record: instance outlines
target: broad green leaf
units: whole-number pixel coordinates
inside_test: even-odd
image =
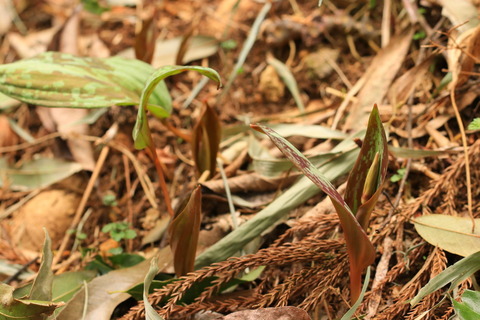
[[[480,118],[475,118],[468,126],[468,130],[473,130],[477,131],[480,130]]]
[[[236,254],[247,244],[259,236],[266,230],[280,223],[282,219],[290,213],[294,209],[306,201],[320,192],[320,189],[313,184],[308,178],[302,177],[299,181],[283,193],[262,210],[257,213],[254,217],[243,224],[210,247],[197,257],[195,264],[195,268],[201,268],[226,259]],[[352,167],[358,154],[358,149],[353,149],[355,145],[351,140],[345,140],[337,146],[330,152],[343,152],[323,164],[319,169],[325,176],[328,180],[332,181],[348,173]]]
[[[361,274],[365,268],[374,262],[375,256],[375,250],[367,235],[345,201],[328,179],[301,153],[291,144],[273,130],[265,126],[258,124],[251,127],[265,133],[272,141],[294,164],[301,171],[324,192],[329,196],[338,214],[342,228],[344,232],[350,264],[350,276],[352,300],[356,300],[360,294],[361,290]]]
[[[0,320],[21,319],[42,320],[53,313],[55,309],[62,304],[52,303],[54,302],[20,299],[15,299],[13,295],[14,291],[14,288],[4,283],[0,283]]]
[[[467,290],[469,289],[465,290],[461,296],[462,302],[476,313],[478,314],[477,320],[478,319],[480,319],[480,293],[479,291]]]
[[[40,158],[25,162],[19,167],[8,165],[5,158],[0,159],[0,186],[4,186],[8,185],[12,190],[21,191],[28,191],[45,187],[62,180],[79,171],[82,170],[81,164],[74,162],[68,162],[60,159]]]
[[[209,177],[214,177],[216,170],[216,160],[221,138],[221,126],[220,121],[214,109],[207,104],[206,103],[197,123],[193,129],[192,138],[192,155],[199,175],[202,175],[203,171],[209,170]]]
[[[478,251],[480,248],[480,219],[475,219],[475,228],[472,234],[472,220],[468,217],[462,217],[438,214],[432,214],[430,215],[424,215],[412,220],[419,235],[429,243],[451,253],[452,253],[462,256],[467,256]]]
[[[163,320],[164,318],[159,315],[154,309],[148,300],[149,290],[151,284],[155,276],[159,272],[158,263],[158,258],[154,257],[151,261],[150,268],[145,278],[144,283],[143,298],[145,309],[145,314],[146,320]]]
[[[476,320],[480,319],[480,313],[475,311],[471,306],[466,304],[467,303],[461,303],[457,301],[454,299],[452,299],[452,303],[454,307],[456,315],[458,316],[460,320]],[[476,304],[478,304],[478,300],[477,299]]]
[[[55,52],[46,52],[35,57],[0,66],[0,92],[15,99],[32,104],[51,107],[90,108],[99,108],[108,107],[113,105],[138,104],[145,82],[154,71],[153,67],[140,61],[114,57],[104,59],[100,58],[90,58],[76,57],[68,54]],[[153,94],[149,104],[160,106],[169,112],[171,108],[171,98],[163,82]]]
[[[292,95],[297,106],[301,113],[305,111],[305,107],[301,98],[297,83],[292,73],[288,67],[282,62],[278,60],[271,56],[267,57],[267,63],[271,65],[279,75],[289,90]]]
[[[361,226],[366,230],[368,226],[370,215],[381,193],[382,186],[385,180],[388,164],[388,152],[386,136],[380,118],[377,106],[375,105],[370,115],[368,123],[367,129],[360,153],[354,166],[349,176],[345,193],[345,200],[357,218]],[[379,154],[380,166],[376,168],[377,172],[373,176],[375,181],[366,181],[368,173],[377,154]],[[371,191],[373,190],[362,203],[362,195],[365,189],[367,184]]]
[[[133,137],[136,149],[143,149],[150,145],[151,145],[150,136],[150,132],[147,121],[146,112],[147,106],[148,109],[154,116],[162,118],[167,116],[170,114],[171,108],[167,109],[161,105],[150,105],[148,104],[150,97],[155,91],[157,85],[163,83],[163,80],[168,77],[174,75],[187,71],[196,71],[205,76],[217,82],[219,87],[221,87],[221,79],[218,73],[214,70],[210,68],[195,66],[166,66],[158,69],[150,76],[145,85],[141,94],[139,108],[135,125],[133,132]]]
[[[480,250],[479,252],[474,253],[469,256],[462,259],[446,269],[439,274],[428,282],[418,293],[411,301],[410,304],[413,306],[419,302],[426,296],[440,289],[451,282],[450,290],[454,288],[461,282],[469,277],[479,270],[480,270]]]
[[[53,254],[51,248],[51,240],[46,229],[44,228],[45,235],[45,239],[43,247],[43,252],[42,259],[39,271],[34,281],[30,292],[28,297],[32,300],[48,301],[52,301],[52,294],[53,272],[51,268],[52,266]]]
[[[174,258],[174,266],[176,275],[180,277],[194,270],[194,263],[200,229],[201,219],[201,187],[197,186],[189,197],[188,202],[186,201],[181,205],[174,217],[168,230],[170,237],[170,244]]]

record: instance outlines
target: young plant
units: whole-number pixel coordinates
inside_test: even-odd
[[[271,129],[261,124],[251,125],[255,130],[265,133],[272,141],[285,155],[300,170],[313,182],[329,196],[338,214],[345,238],[350,265],[350,279],[351,301],[355,303],[361,292],[361,276],[364,269],[375,261],[375,250],[366,233],[370,215],[379,196],[385,179],[388,161],[387,145],[385,133],[379,116],[378,109],[375,104],[370,116],[366,133],[360,153],[348,179],[345,199],[338,193],[333,185],[319,172],[317,168],[290,143]]]

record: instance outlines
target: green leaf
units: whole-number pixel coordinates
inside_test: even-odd
[[[480,118],[475,118],[468,126],[468,130],[473,130],[475,131],[480,130]]]
[[[124,253],[120,253],[109,257],[108,258],[116,267],[123,268],[133,267],[134,266],[145,260],[145,258],[139,255],[135,254]]]
[[[391,182],[397,182],[401,180],[405,174],[406,170],[406,168],[400,168],[402,169],[398,169],[396,174],[393,175],[390,179]]]
[[[226,259],[234,255],[238,252],[247,244],[259,236],[266,230],[276,225],[287,215],[294,209],[306,201],[320,192],[320,189],[313,184],[308,178],[302,177],[299,181],[283,193],[266,207],[255,215],[255,217],[249,220],[211,246],[196,258],[195,268],[201,268]],[[358,153],[354,143],[350,140],[345,140],[333,149],[332,153],[342,152],[341,154],[331,157],[329,161],[325,161],[323,165],[319,169],[325,176],[329,180],[334,180],[349,172],[353,165]]]
[[[381,187],[384,183],[388,165],[388,152],[386,136],[383,127],[379,114],[377,106],[375,105],[370,115],[366,132],[358,158],[349,176],[345,193],[345,199],[361,226],[366,229],[369,222],[370,215],[381,193]],[[367,181],[367,175],[378,152],[381,163],[378,174],[375,175],[375,181]],[[375,192],[369,196],[367,201],[362,201],[362,195],[366,185],[373,185]]]
[[[45,235],[45,239],[42,252],[43,250],[42,260],[39,271],[32,285],[31,290],[28,296],[31,300],[47,301],[51,301],[52,299],[53,272],[51,268],[52,266],[53,254],[51,250],[51,240],[45,227],[44,229]]]
[[[104,59],[100,58],[92,58],[76,57],[68,54],[55,52],[46,52],[35,57],[0,66],[0,92],[13,98],[28,103],[50,107],[91,108],[99,108],[108,107],[113,105],[138,104],[145,82],[154,71],[151,66],[141,61],[114,57]],[[168,113],[171,109],[171,98],[163,82],[153,94],[149,104],[162,106]]]
[[[214,109],[207,104],[206,103],[203,111],[199,117],[199,119],[193,130],[192,139],[192,155],[199,175],[202,175],[203,171],[209,170],[209,177],[214,177],[216,170],[216,160],[220,142],[221,140],[221,126],[220,121]]]
[[[305,111],[305,107],[301,98],[297,83],[291,71],[285,64],[271,56],[267,56],[267,63],[271,65],[276,71],[284,82],[287,87],[291,93],[299,110],[303,113]]]
[[[189,197],[188,202],[185,201],[180,207],[174,217],[168,230],[170,237],[170,244],[174,258],[174,265],[176,276],[182,276],[194,270],[194,263],[200,229],[201,219],[201,187],[197,186]]]
[[[461,303],[457,301],[454,299],[452,299],[452,303],[454,307],[455,311],[458,316],[460,320],[475,320],[480,319],[480,313],[475,311],[471,306],[466,304],[467,303]],[[476,302],[478,305],[478,300]],[[463,295],[462,298],[463,300]]]
[[[480,269],[480,251],[462,259],[446,269],[439,274],[428,282],[418,293],[411,301],[410,304],[413,306],[420,302],[422,298],[440,289],[449,283],[452,283],[450,289],[455,288],[458,284],[472,275]]]
[[[10,189],[20,191],[29,191],[45,187],[62,180],[83,169],[79,163],[73,162],[68,162],[60,159],[40,158],[25,162],[20,166],[9,166],[5,158],[0,158],[0,186],[9,185]]]
[[[361,274],[365,268],[374,262],[375,256],[375,250],[367,235],[345,201],[328,179],[302,154],[291,144],[273,130],[265,126],[258,124],[251,127],[265,133],[272,141],[294,164],[301,171],[318,187],[329,196],[338,214],[342,228],[344,232],[350,264],[350,277],[352,300],[356,300],[360,294],[361,290]]]
[[[478,251],[480,247],[480,219],[475,219],[475,228],[472,234],[472,220],[468,217],[453,216],[438,214],[427,215],[421,216],[413,220],[415,228],[421,237],[434,246],[437,246],[443,250],[462,256],[467,256]]]
[[[465,290],[461,297],[462,300],[464,304],[470,308],[480,316],[480,293],[479,291],[467,290],[469,289]],[[477,317],[477,319],[480,319],[480,317]]]
[[[159,83],[163,83],[163,80],[168,77],[174,75],[187,71],[196,71],[217,82],[221,87],[221,79],[218,73],[214,69],[196,66],[166,66],[158,69],[154,72],[146,82],[146,84],[141,94],[139,108],[135,125],[133,132],[133,137],[136,149],[143,149],[150,145],[151,145],[150,136],[150,132],[146,116],[146,109],[148,109],[154,116],[162,118],[167,116],[170,114],[171,108],[167,109],[162,105],[148,105],[148,102],[156,87]]]
[[[158,264],[158,260],[155,256],[151,261],[150,268],[145,278],[144,282],[143,299],[145,308],[145,312],[146,320],[163,320],[164,318],[159,315],[154,309],[148,300],[149,289],[152,282],[155,276],[159,271]]]

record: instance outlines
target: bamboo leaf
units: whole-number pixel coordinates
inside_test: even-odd
[[[145,86],[141,94],[139,108],[135,125],[133,132],[133,137],[136,149],[143,149],[150,145],[151,145],[150,137],[150,133],[146,116],[146,110],[147,108],[154,116],[162,118],[168,116],[171,110],[165,108],[161,105],[150,105],[148,104],[150,97],[154,92],[157,85],[161,84],[165,78],[187,71],[196,71],[203,75],[204,75],[218,83],[219,87],[221,87],[221,79],[218,73],[214,69],[196,66],[166,66],[158,69],[153,73],[147,81]]]
[[[176,214],[169,228],[170,244],[172,250],[174,263],[175,272],[177,276],[182,276],[194,270],[194,263],[200,229],[201,217],[201,187],[197,186],[192,193],[187,201],[182,204]]]

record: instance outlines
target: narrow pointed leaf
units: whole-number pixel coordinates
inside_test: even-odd
[[[176,276],[182,276],[194,270],[194,264],[200,228],[201,218],[201,187],[197,186],[189,197],[188,202],[184,203],[179,209],[172,222],[169,228],[170,244],[174,259],[174,265]]]
[[[158,264],[158,258],[154,257],[151,261],[150,268],[145,278],[144,283],[143,298],[145,309],[145,314],[146,320],[164,320],[154,309],[148,300],[149,289],[152,282],[154,278],[159,271]]]
[[[363,270],[374,261],[375,255],[375,250],[367,235],[340,194],[336,191],[335,187],[330,183],[310,161],[291,144],[273,130],[265,126],[258,124],[251,127],[265,133],[272,141],[294,164],[301,171],[324,192],[329,196],[339,216],[345,238],[350,261],[350,274],[352,300],[356,300],[360,294],[361,290],[361,275]]]
[[[480,269],[480,251],[462,259],[446,269],[439,274],[428,282],[418,293],[411,301],[410,304],[413,306],[420,302],[422,298],[440,289],[446,285],[452,282],[450,289],[455,288],[458,284],[472,275]]]
[[[10,64],[0,65],[0,92],[15,99],[32,104],[50,107],[90,108],[100,108],[107,107],[117,104],[138,104],[145,82],[155,69],[149,65],[138,60],[117,57],[105,58],[94,58],[76,57],[69,54],[54,52],[47,52],[30,59],[21,60]],[[171,110],[171,98],[164,83],[162,83],[151,96],[149,104],[161,106],[167,110]]]
[[[195,66],[166,66],[158,69],[153,73],[147,81],[145,86],[141,94],[140,103],[137,118],[133,132],[133,137],[136,149],[143,149],[151,144],[148,125],[146,117],[146,110],[147,108],[154,116],[162,118],[168,116],[171,110],[170,109],[166,109],[161,105],[150,105],[148,104],[150,97],[154,92],[158,84],[168,77],[174,75],[187,71],[196,71],[217,82],[220,88],[221,84],[221,79],[218,73],[214,70],[210,68]]]
[[[216,113],[213,108],[206,104],[201,116],[200,114],[199,120],[193,130],[192,141],[192,150],[193,158],[199,174],[200,176],[204,171],[209,170],[211,178],[215,174],[216,168],[216,160],[220,142],[221,140],[221,130],[220,121]]]
[[[345,199],[352,211],[356,216],[361,226],[365,229],[368,225],[369,218],[381,192],[381,187],[385,179],[388,163],[388,155],[387,140],[379,114],[377,106],[375,105],[370,115],[368,123],[367,129],[360,153],[348,179],[345,195]],[[381,164],[380,167],[380,172],[376,186],[376,192],[367,200],[365,199],[362,206],[362,196],[368,172],[378,152]]]
[[[34,300],[47,301],[51,301],[52,299],[53,272],[51,268],[52,266],[53,254],[51,248],[51,240],[46,229],[44,228],[45,235],[45,239],[43,247],[43,253],[42,260],[39,271],[34,281],[29,295],[29,299]]]

